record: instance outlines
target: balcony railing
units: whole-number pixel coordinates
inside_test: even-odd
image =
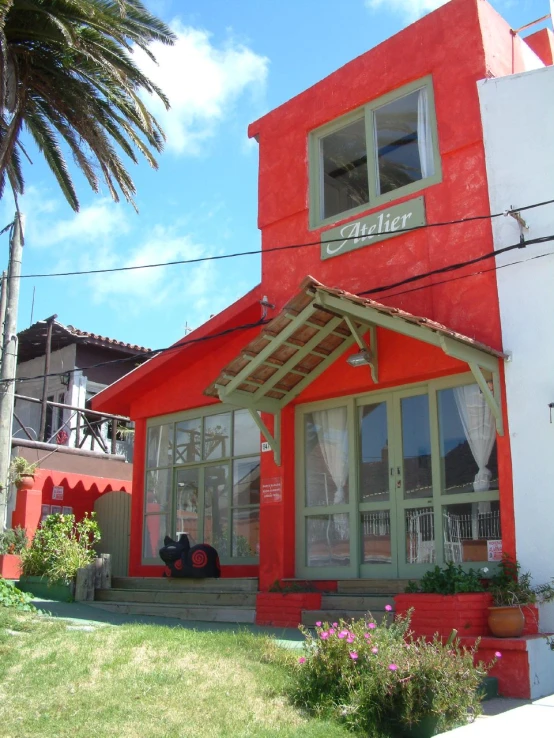
[[[52,409],[52,418],[57,414],[58,419],[48,436],[44,438],[44,443],[57,445],[84,451],[122,456],[130,463],[133,458],[134,432],[129,426],[130,421],[127,417],[103,413],[80,407],[65,404],[48,400],[45,406]],[[26,425],[18,415],[22,403],[42,404],[41,399],[15,394],[17,405],[14,412],[13,439],[20,438],[35,442],[41,441],[38,437],[39,433],[33,422]],[[54,409],[59,410],[55,414]]]

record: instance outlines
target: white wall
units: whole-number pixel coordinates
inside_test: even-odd
[[[512,360],[506,364],[507,403],[513,470],[517,556],[524,570],[530,570],[537,585],[554,577],[554,409],[550,423],[549,403],[554,402],[554,241],[497,256],[497,275],[504,350],[512,352]],[[541,69],[498,79],[483,80],[478,85],[482,113],[491,209],[492,213],[554,199],[554,149],[552,133],[554,118],[554,67]],[[554,204],[521,212],[530,228],[524,235],[529,239],[554,234]],[[493,220],[495,250],[519,242],[519,228],[514,218],[502,216]],[[541,629],[554,630],[554,605],[541,609]],[[526,263],[505,266],[521,260]]]

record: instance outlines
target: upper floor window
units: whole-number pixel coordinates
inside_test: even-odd
[[[345,116],[313,132],[310,141],[310,225],[316,227],[408,194],[439,181],[441,177],[431,78],[426,78],[369,103],[361,109]]]

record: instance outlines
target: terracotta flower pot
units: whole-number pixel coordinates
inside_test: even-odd
[[[493,636],[500,637],[518,637],[522,635],[525,623],[525,618],[520,605],[510,605],[512,606],[490,607],[489,610],[488,624]]]
[[[32,489],[34,484],[35,479],[33,475],[21,475],[19,480],[17,481],[16,486],[18,490],[23,489]]]

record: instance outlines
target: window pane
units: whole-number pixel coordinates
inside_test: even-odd
[[[233,464],[233,506],[242,506],[255,504],[258,505],[260,501],[260,456],[255,457],[235,460]]]
[[[164,539],[168,532],[168,516],[164,515],[147,515],[144,520],[143,547],[143,558],[148,559],[159,559],[159,550],[164,544]],[[160,560],[160,564],[164,563]]]
[[[178,465],[201,460],[201,418],[195,418],[188,420],[182,421],[176,424],[175,445],[175,464]]]
[[[230,446],[231,424],[231,413],[225,413],[206,417],[204,421],[204,451],[203,458],[206,460],[213,460],[230,456],[231,451]]]
[[[164,425],[152,427],[148,429],[147,449],[147,468],[160,467],[171,465],[173,461],[173,431],[174,427],[172,423]]]
[[[388,564],[392,562],[391,549],[390,510],[364,512],[361,516],[361,525],[363,536],[363,563],[380,564]]]
[[[498,489],[498,473],[496,447],[496,427],[493,415],[478,386],[474,384],[445,390],[438,392],[442,489],[444,494],[451,494],[471,492],[484,492]]]
[[[191,546],[202,541],[198,527],[199,474],[199,468],[191,468],[176,471],[175,482],[175,529],[177,538],[182,533],[186,533],[189,537]]]
[[[409,509],[405,511],[406,549],[406,559],[407,563],[418,564],[434,564],[436,559],[434,515],[433,508],[421,508]]]
[[[342,514],[330,515],[310,516],[306,518],[306,555],[307,565],[313,567],[350,566],[350,546],[349,515]]]
[[[384,501],[389,499],[389,469],[388,446],[387,407],[385,402],[363,406],[360,410],[361,455],[360,464],[360,497],[362,502]]]
[[[451,505],[443,507],[443,524],[445,561],[459,562],[485,562],[499,559],[501,548],[501,535],[499,502],[481,502]]]
[[[366,137],[365,132],[365,119],[361,118],[321,139],[321,149],[323,180],[323,217],[327,218],[346,211],[369,202]]]
[[[432,497],[431,445],[430,441],[429,410],[428,395],[419,395],[402,399],[401,403],[402,425],[403,465],[404,497],[408,499]]]
[[[146,513],[153,513],[164,512],[168,510],[170,495],[170,489],[171,471],[168,469],[159,469],[154,471],[148,471],[146,477]]]
[[[346,406],[327,410],[315,411],[305,415],[306,500],[307,506],[346,504],[349,498],[348,477],[349,466],[347,416]]]
[[[432,175],[432,147],[429,129],[426,90],[419,90],[378,108],[374,112],[375,133],[377,153],[379,192],[383,194]]]
[[[257,454],[260,450],[260,432],[249,411],[247,410],[239,410],[234,412],[234,447],[233,454],[236,456],[250,454]]]
[[[252,557],[258,556],[259,552],[259,510],[247,509],[246,510],[234,509],[232,515],[233,524],[232,547],[232,556],[237,558]]]
[[[221,465],[206,467],[204,475],[205,483],[204,526],[204,534],[203,541],[214,546],[221,557],[229,556],[229,465]]]

